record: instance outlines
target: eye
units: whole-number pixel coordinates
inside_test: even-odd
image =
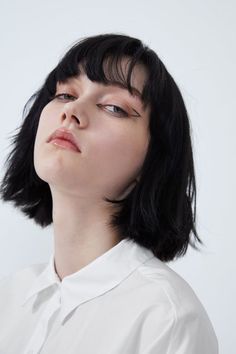
[[[102,107],[113,107],[114,109],[115,110],[110,110],[108,109],[109,112],[124,116],[126,116],[127,118],[128,114],[128,113],[118,106],[114,105],[105,105]],[[103,105],[98,105],[101,106]]]
[[[96,106],[101,107],[113,107],[113,109],[112,110],[108,109],[106,109],[107,111],[115,114],[119,116],[127,117],[130,115],[127,112],[120,107],[116,105],[103,105],[99,104]],[[67,93],[63,93],[59,94],[52,96],[52,99],[56,99],[63,100],[63,96],[65,100],[70,99],[72,99],[70,98],[76,99],[75,97]]]
[[[69,94],[65,93],[60,93],[62,94],[58,94],[52,97],[52,99],[58,98],[59,100],[61,96],[67,97],[66,96],[68,97],[64,99],[76,98],[75,97]]]

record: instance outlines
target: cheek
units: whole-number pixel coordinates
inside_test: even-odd
[[[46,142],[49,136],[55,129],[55,122],[53,126],[53,122],[52,118],[50,121],[49,117],[50,115],[48,111],[47,106],[45,106],[45,107],[42,111],[39,120],[39,122],[35,139],[34,150],[34,160],[36,163],[37,159],[37,158],[40,154],[41,150],[45,145],[46,147]]]
[[[38,126],[36,137],[36,145],[41,144],[43,144],[48,138],[51,133],[56,129],[55,125],[55,121],[51,118],[54,116],[55,116],[55,112],[50,108],[49,104],[46,106],[45,106],[41,113]]]
[[[131,178],[136,175],[139,171],[142,165],[146,155],[148,144],[148,135],[141,131],[136,131],[136,133],[132,132],[131,134],[121,134],[118,136],[117,134],[111,135],[107,135],[103,137],[103,143],[97,145],[94,155],[97,159],[97,164],[103,165],[103,171],[109,176],[115,178],[113,179],[120,178]]]

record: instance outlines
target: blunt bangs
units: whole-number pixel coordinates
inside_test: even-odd
[[[146,54],[147,48],[141,44],[140,40],[136,39],[130,39],[129,37],[125,40],[123,36],[111,36],[110,41],[106,40],[106,36],[100,35],[100,38],[95,37],[91,37],[88,39],[82,40],[74,45],[66,54],[58,64],[53,73],[53,77],[49,76],[46,84],[52,97],[54,96],[56,89],[56,83],[66,83],[71,78],[78,77],[83,71],[91,81],[107,85],[116,85],[125,88],[132,96],[137,94],[131,85],[131,81],[133,70],[136,64],[143,64],[148,69]],[[143,108],[146,109],[147,105],[151,104],[150,91],[151,83],[149,82],[150,76],[150,72],[147,70],[147,79],[140,95],[138,95],[143,105]],[[121,63],[122,59],[126,57],[128,60],[128,68],[125,74]]]

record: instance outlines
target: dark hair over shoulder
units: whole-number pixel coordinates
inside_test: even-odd
[[[107,33],[84,38],[74,44],[61,59],[56,67],[49,73],[40,89],[31,96],[25,105],[23,111],[23,121],[16,134],[12,136],[12,143],[13,147],[5,162],[7,168],[0,187],[1,199],[5,201],[13,201],[15,206],[43,228],[52,223],[52,199],[49,185],[38,177],[34,168],[33,156],[35,139],[40,116],[42,109],[49,103],[56,91],[56,83],[78,75],[80,64],[90,80],[107,84],[119,81],[132,95],[132,88],[130,84],[130,77],[135,63],[141,63],[147,68],[148,74],[147,80],[142,93],[142,100],[145,107],[148,103],[151,107],[149,124],[150,134],[150,141],[147,153],[142,167],[140,179],[135,187],[126,198],[120,201],[105,199],[108,203],[120,205],[119,211],[114,212],[111,218],[110,225],[118,230],[122,238],[131,238],[141,245],[153,251],[154,255],[163,261],[170,261],[185,254],[189,243],[193,248],[198,249],[191,238],[191,231],[194,236],[194,240],[202,244],[195,227],[196,211],[196,187],[189,121],[187,111],[181,94],[174,80],[156,53],[138,39],[122,34]],[[118,64],[120,59],[125,56],[129,56],[130,60],[127,78],[119,75]],[[108,75],[103,70],[103,61],[108,59],[109,66]]]

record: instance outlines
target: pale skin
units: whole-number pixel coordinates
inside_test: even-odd
[[[90,81],[83,72],[79,77],[71,78],[67,84],[57,83],[57,94],[66,93],[74,97],[63,96],[55,98],[46,105],[41,113],[34,149],[34,166],[39,177],[48,183],[52,194],[53,208],[52,212],[54,241],[54,259],[55,269],[60,280],[69,275],[78,271],[117,244],[120,240],[120,234],[107,225],[113,210],[112,207],[102,200],[102,197],[120,199],[127,195],[135,186],[139,178],[139,174],[146,154],[150,137],[148,127],[150,110],[149,106],[144,110],[138,97],[132,97],[127,90],[116,86],[105,86],[99,83]],[[81,153],[60,147],[46,142],[50,134],[60,127],[65,127],[74,133],[81,149]],[[145,67],[140,64],[135,67],[130,83],[141,92],[146,78]],[[127,117],[115,109],[114,104],[129,113]],[[125,68],[127,59],[123,58],[122,67]]]

